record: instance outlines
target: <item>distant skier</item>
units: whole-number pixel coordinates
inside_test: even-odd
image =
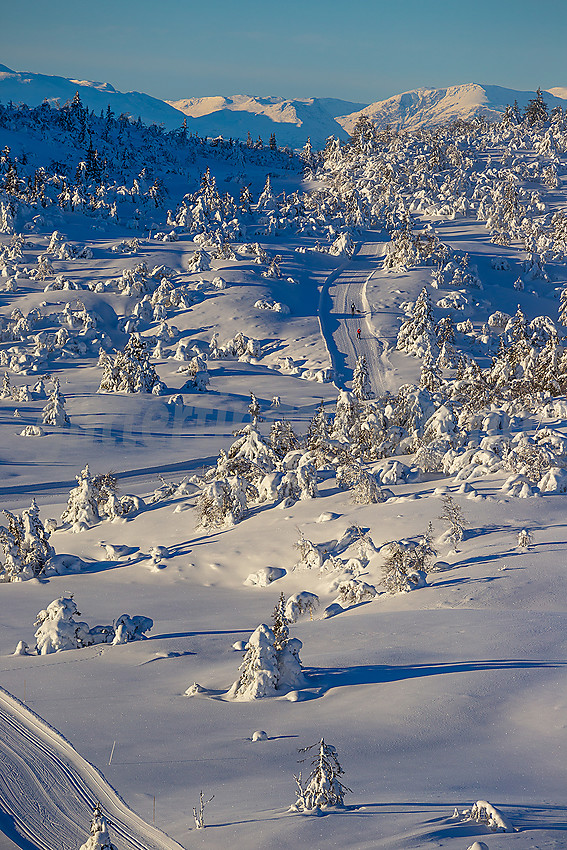
[[[351,315],[354,315],[356,310],[354,301],[353,303],[352,301],[351,306]]]
[[[357,339],[359,339],[360,341],[361,335],[361,329],[359,328],[357,328]]]

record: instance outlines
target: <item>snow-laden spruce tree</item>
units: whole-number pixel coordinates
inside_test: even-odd
[[[241,476],[249,482],[255,483],[265,475],[275,470],[279,459],[269,443],[263,437],[253,423],[247,425],[236,433],[237,439],[229,448],[227,453],[221,452],[218,459],[216,470],[212,471],[215,477],[225,477],[233,475]]]
[[[337,752],[334,746],[326,744],[323,737],[318,743],[298,750],[302,753],[308,753],[316,749],[316,753],[311,762],[312,770],[304,786],[300,775],[295,778],[298,790],[298,798],[290,810],[301,812],[315,812],[321,809],[344,807],[344,795],[348,792],[352,793],[350,788],[343,784],[339,777],[344,776],[344,771],[339,762]]]
[[[337,400],[331,435],[334,439],[344,442],[348,442],[354,431],[355,432],[359,423],[361,406],[353,394],[341,389]]]
[[[8,373],[4,372],[2,385],[0,388],[0,398],[3,399],[12,398],[12,388],[10,378]]]
[[[275,420],[272,425],[269,436],[270,444],[278,458],[283,458],[291,451],[298,449],[299,445],[299,440],[290,423],[286,420]]]
[[[93,817],[91,821],[89,838],[78,850],[116,850],[116,846],[112,844],[108,831],[108,825],[105,817],[102,812],[101,804],[97,803],[95,807]]]
[[[41,574],[49,560],[54,555],[54,550],[49,543],[50,532],[46,531],[39,517],[39,508],[33,498],[30,507],[23,511],[19,517],[8,511],[3,511],[8,521],[8,528],[0,527],[0,541],[4,554],[3,562],[0,566],[0,580],[9,581],[17,581],[32,578]]]
[[[59,382],[55,381],[54,389],[49,397],[47,405],[43,408],[42,415],[42,423],[45,425],[62,427],[70,423],[69,417],[65,409],[65,399],[60,390]]]
[[[439,354],[431,301],[425,286],[421,291],[412,309],[411,316],[402,323],[397,338],[397,349],[421,358],[428,354],[436,358]]]
[[[280,598],[274,613],[274,627],[277,631],[277,636],[271,628],[264,624],[260,624],[251,636],[246,645],[246,653],[240,669],[241,674],[228,691],[228,697],[239,700],[251,700],[286,692],[305,685],[299,654],[303,643],[295,638],[289,638],[285,605]]]
[[[246,645],[246,652],[243,662],[239,668],[241,672],[239,677],[233,684],[227,693],[229,697],[240,700],[251,700],[274,695],[277,689],[278,681],[278,670],[276,649],[274,645],[275,639],[273,631],[266,624],[260,624],[252,634]]]
[[[97,499],[97,490],[87,464],[76,478],[77,486],[70,491],[67,506],[61,517],[61,522],[71,524],[73,532],[78,533],[100,521]]]
[[[284,593],[282,591],[274,609],[272,617],[273,622],[272,629],[274,636],[274,648],[278,651],[284,648],[289,639],[289,623],[286,612],[286,601]]]
[[[330,437],[331,428],[329,418],[325,413],[324,402],[322,399],[310,422],[305,440],[308,450],[316,452],[322,450],[327,443]]]
[[[35,624],[38,628],[35,633],[36,643],[35,649],[38,655],[43,655],[59,651],[80,648],[88,645],[93,642],[89,638],[89,628],[86,623],[74,621],[75,615],[80,616],[77,606],[72,597],[61,597],[51,602],[44,610],[38,613]]]
[[[353,395],[360,401],[370,398],[371,394],[371,388],[367,362],[364,355],[360,355],[357,360],[353,375],[352,388]]]
[[[136,393],[150,393],[159,382],[159,378],[153,366],[150,362],[146,344],[139,334],[133,333],[130,337],[123,351],[117,353],[113,360],[111,357],[103,358],[103,373],[98,392],[105,393],[119,392]]]

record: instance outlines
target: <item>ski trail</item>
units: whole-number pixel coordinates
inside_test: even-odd
[[[0,825],[4,822],[10,824],[10,833],[15,841],[21,837],[23,848],[31,845],[39,850],[76,850],[88,838],[90,822],[95,804],[99,801],[108,819],[112,842],[122,850],[182,850],[180,845],[153,826],[145,822],[131,810],[95,767],[88,762],[54,729],[4,689],[0,688]]]
[[[385,377],[391,369],[387,355],[387,345],[377,337],[372,322],[371,308],[366,295],[367,284],[379,267],[379,258],[383,256],[385,242],[366,242],[360,244],[350,263],[346,263],[333,273],[325,283],[320,301],[319,319],[322,334],[325,340],[334,372],[337,386],[343,387],[351,380],[357,358],[362,355],[366,358],[371,386],[374,393],[380,395],[390,388]],[[355,315],[350,312],[353,302],[356,309]],[[360,328],[360,339],[356,334]]]

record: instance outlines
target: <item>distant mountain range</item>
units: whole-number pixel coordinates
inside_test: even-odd
[[[170,106],[175,107],[191,119],[190,128],[202,135],[231,137],[245,140],[249,131],[255,141],[259,135],[266,144],[271,134],[275,132],[277,143],[295,148],[303,146],[309,136],[314,147],[322,147],[329,136],[336,136],[342,140],[348,139],[349,135],[334,117],[365,108],[365,104],[329,99],[312,98],[297,100],[288,100],[278,97],[255,97],[243,95],[192,98],[167,102]]]
[[[164,101],[140,92],[119,92],[109,83],[77,80],[28,72],[16,72],[0,64],[0,102],[23,102],[32,108],[46,100],[53,105],[66,103],[78,90],[84,104],[98,112],[109,104],[116,115],[124,113],[148,123],[162,124],[168,130],[180,127],[185,118],[188,131],[203,136],[246,139],[249,132],[255,142],[259,136],[266,145],[274,132],[278,144],[297,148],[303,146],[309,137],[314,147],[321,148],[330,135],[347,140],[360,115],[367,115],[380,130],[388,125],[396,129],[413,129],[436,126],[458,118],[467,121],[481,114],[489,120],[496,120],[502,115],[507,105],[516,102],[522,110],[535,93],[473,83],[434,89],[416,89],[369,105],[332,98],[311,98],[290,100],[280,97],[257,97],[245,95],[201,97],[192,97],[174,101]],[[543,93],[549,108],[558,105],[567,108],[567,87],[555,87]]]

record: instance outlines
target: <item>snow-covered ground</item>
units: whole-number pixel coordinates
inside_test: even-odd
[[[522,308],[528,321],[549,315],[560,333],[558,294],[567,284],[559,227],[550,218],[564,207],[567,130],[556,126],[499,137],[445,138],[438,145],[461,166],[423,166],[430,182],[411,186],[411,169],[395,165],[405,142],[385,139],[333,156],[307,174],[266,152],[193,148],[158,173],[157,158],[135,187],[123,161],[99,195],[110,206],[122,178],[135,201],[116,202],[118,213],[82,214],[82,204],[35,206],[4,190],[1,246],[22,251],[4,259],[0,354],[13,391],[0,398],[0,508],[19,515],[35,497],[57,557],[36,577],[0,584],[0,829],[22,850],[74,850],[86,842],[94,804],[101,802],[116,849],[135,847],[357,848],[463,848],[484,840],[492,850],[564,847],[567,840],[564,767],[566,694],[565,493],[567,402],[559,390],[473,409],[467,420],[467,398],[448,397],[457,369],[443,368],[444,384],[418,403],[435,407],[440,439],[428,442],[423,428],[411,451],[392,412],[400,386],[419,383],[425,359],[395,349],[401,320],[415,313],[419,292],[426,287],[436,318],[472,323],[456,331],[456,347],[487,371],[500,347],[512,347],[502,324],[489,333],[488,317]],[[330,456],[339,457],[341,432],[337,425],[317,474],[317,498],[253,500],[235,526],[200,527],[195,506],[207,471],[235,441],[233,430],[251,424],[251,391],[260,405],[259,433],[266,439],[274,422],[286,419],[302,437],[321,401],[329,416],[363,356],[376,408],[373,421],[364,402],[355,417],[393,441],[387,456],[356,448],[352,421],[342,444],[381,482],[383,501],[357,504],[350,489],[341,489]],[[319,606],[288,626],[300,641],[305,683],[253,701],[230,699],[247,640],[260,623],[271,624],[275,603],[305,590],[319,596]],[[34,654],[37,615],[58,597],[75,602],[83,636],[127,613],[152,618],[154,627],[140,640],[106,642],[44,654]],[[336,747],[348,788],[344,808],[311,814],[292,812],[301,749],[323,739]],[[138,512],[110,519],[86,518],[79,534],[60,519],[85,464],[93,475],[115,471],[120,491],[145,500]],[[107,358],[124,349],[130,328],[147,340],[161,393],[97,392]],[[432,522],[437,566],[414,591],[392,594],[384,586],[385,543],[418,540]],[[530,468],[516,474],[525,499],[512,495],[502,444],[513,456],[515,435],[532,435],[532,448],[546,430],[558,486],[550,493]],[[76,165],[58,136],[1,124],[0,146],[28,152],[29,169],[57,158],[72,178]],[[515,162],[526,219],[507,240],[491,241],[491,233],[513,230],[509,209],[488,229],[474,181],[491,188],[493,204]],[[439,262],[391,253],[412,212],[414,232],[439,240],[452,252]],[[490,800],[517,829],[497,833],[461,814],[478,800]],[[41,376],[50,395],[57,377],[70,424],[41,423],[47,400],[34,386]],[[253,202],[225,215],[203,173],[209,165],[221,194],[251,185]],[[455,550],[442,535],[448,494],[467,520]],[[446,468],[417,470],[419,448],[444,445]],[[350,604],[338,591],[345,579],[370,584],[376,595]],[[302,536],[313,543],[321,566],[302,561],[296,545]],[[429,139],[417,141],[406,162],[432,161]],[[393,163],[394,178],[378,204],[384,162]],[[244,354],[227,351],[239,332],[252,341]],[[444,443],[449,420],[438,413],[447,404],[460,421]],[[205,829],[196,830],[193,813],[203,790]],[[148,193],[157,175],[170,193],[166,201]],[[171,286],[159,291],[151,270],[161,265]],[[531,263],[519,233],[533,225]],[[529,530],[532,545],[518,548],[519,530]],[[208,372],[208,391],[199,393],[196,375]],[[52,288],[59,275],[81,289]],[[32,278],[46,252],[52,267]],[[92,250],[76,258],[64,243]],[[21,436],[27,425],[41,427],[44,434]],[[31,647],[30,654],[12,654],[21,640]],[[63,192],[55,177],[47,192]]]

